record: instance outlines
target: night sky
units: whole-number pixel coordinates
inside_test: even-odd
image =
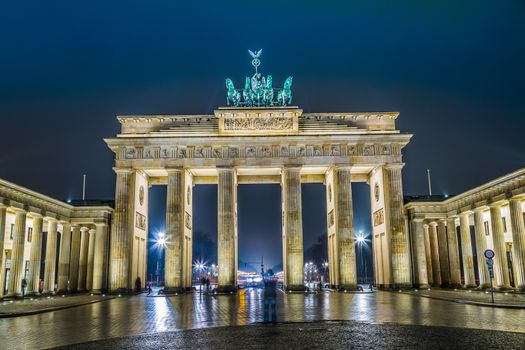
[[[208,113],[225,104],[224,78],[229,77],[239,86],[252,71],[247,49],[263,48],[261,71],[274,76],[274,85],[281,85],[287,75],[294,75],[294,103],[309,112],[352,111],[399,111],[398,128],[415,136],[405,151],[404,185],[406,194],[426,193],[426,168],[432,169],[434,193],[456,194],[525,165],[525,93],[525,3],[521,1],[479,1],[369,1],[352,4],[348,1],[280,1],[238,2],[198,1],[183,4],[173,1],[14,2],[0,4],[0,177],[60,199],[80,198],[82,174],[88,174],[88,198],[113,198],[114,190],[113,155],[101,139],[118,134],[117,114],[157,114]],[[243,186],[239,187],[239,255],[241,259],[260,259],[262,246],[270,264],[280,264],[280,191],[278,186]],[[303,187],[305,245],[315,242],[317,236],[325,233],[324,192],[322,185],[307,185]],[[216,231],[216,186],[196,188],[194,229],[213,236]],[[369,202],[366,185],[356,186],[356,225],[366,230],[369,223]],[[152,207],[151,228],[163,229],[163,189],[155,188],[151,191]]]

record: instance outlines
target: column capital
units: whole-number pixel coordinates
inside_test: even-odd
[[[467,211],[462,211],[460,214],[460,218],[461,216],[465,216],[469,217],[473,212],[470,210],[465,210]]]
[[[354,167],[353,166],[347,163],[343,164],[335,164],[333,165],[333,169],[338,170],[343,170],[352,171],[350,170]]]
[[[383,165],[383,168],[388,169],[402,169],[405,165],[405,163],[387,163]]]
[[[85,232],[89,231],[89,228],[84,226],[83,225],[80,229],[81,232]]]
[[[504,202],[500,200],[501,201],[497,201],[489,204],[489,207],[492,208],[501,208],[503,206]]]
[[[58,222],[57,218],[51,217],[46,216],[44,219],[49,223],[53,223],[55,222],[59,223]]]
[[[428,223],[430,224],[429,225],[433,227],[437,227],[438,223],[436,221],[432,221]]]
[[[185,169],[182,167],[171,167],[164,169],[167,171],[168,175],[171,173],[179,173],[184,172]]]
[[[133,170],[132,168],[122,168],[114,167],[113,169],[116,174],[128,174],[134,171]]]
[[[425,230],[428,230],[429,228],[429,226],[426,222],[423,226]]]
[[[479,212],[477,213],[481,212],[481,213],[490,208],[487,206],[478,206],[480,207],[475,207],[473,211],[475,212],[473,213]]]
[[[525,199],[524,195],[518,195],[514,196],[510,198],[509,199],[509,203],[512,202],[516,203],[520,203]]]
[[[108,223],[102,222],[95,222],[95,226],[98,227],[105,227],[109,226]]]
[[[42,214],[30,211],[30,212],[27,213],[34,219],[37,218],[43,219],[43,215]]]
[[[27,214],[27,211],[25,209],[17,207],[11,207],[13,206],[9,207],[10,210],[14,212],[16,213],[14,214]]]
[[[89,229],[88,233],[91,234],[95,234],[96,232],[96,230],[94,229]]]

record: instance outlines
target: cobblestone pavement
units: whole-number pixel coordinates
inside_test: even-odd
[[[403,292],[415,295],[432,297],[446,299],[453,301],[466,301],[482,303],[491,303],[491,295],[489,291],[467,290],[460,289],[456,290],[436,289],[427,290],[426,288],[422,290],[414,291],[405,291]],[[520,306],[525,308],[525,294],[521,293],[507,292],[494,292],[494,300],[495,304],[504,305]]]
[[[23,300],[5,301],[0,302],[0,317],[8,315],[38,312],[53,309],[70,307],[72,306],[91,303],[109,299],[109,297],[105,297],[87,294],[85,295],[60,296],[46,297],[27,298]]]
[[[5,319],[0,319],[0,343],[3,348],[45,348],[103,339],[177,330],[213,327],[246,325],[266,321],[289,322],[303,322],[327,320],[347,320],[375,324],[393,323],[403,325],[441,326],[497,330],[525,333],[525,310],[491,308],[460,304],[426,298],[418,298],[402,293],[381,292],[370,294],[321,293],[316,295],[286,294],[279,291],[267,296],[263,291],[250,289],[233,296],[204,296],[199,293],[170,297],[147,297],[143,295],[118,298],[112,300],[49,313]]]
[[[342,349],[400,349],[477,349],[481,348],[500,349],[522,349],[525,342],[525,334],[472,329],[428,326],[384,325],[367,324],[348,321],[331,321],[311,323],[259,324],[241,327],[223,327],[143,335],[99,341],[64,347],[68,349],[162,349],[166,348],[181,349]]]

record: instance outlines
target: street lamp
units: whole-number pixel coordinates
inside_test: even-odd
[[[163,255],[164,249],[166,247],[167,241],[165,234],[166,233],[160,232],[157,233],[157,238],[155,241],[155,243],[159,251],[159,254],[157,254],[157,284],[156,282],[157,287],[159,286],[160,282],[160,262]]]
[[[367,277],[367,270],[366,266],[364,262],[363,249],[363,247],[367,244],[366,241],[364,234],[360,231],[356,239],[357,244],[359,249],[361,265],[361,269],[365,270],[364,271],[364,283],[366,283]]]

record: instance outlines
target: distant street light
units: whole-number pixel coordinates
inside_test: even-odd
[[[361,230],[356,238],[357,245],[358,245],[361,263],[361,269],[364,270],[364,276],[363,280],[366,284],[367,278],[367,270],[366,265],[364,261],[363,248],[367,243],[364,235]]]
[[[165,246],[166,248],[167,240],[164,232],[158,232],[157,234],[157,238],[155,241],[155,243],[160,252],[157,255],[157,287],[159,286],[160,282],[160,277],[161,273],[160,268],[160,264],[163,254]]]

